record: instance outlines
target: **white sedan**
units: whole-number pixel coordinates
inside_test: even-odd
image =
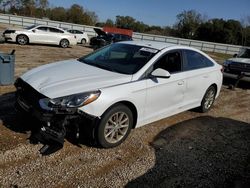
[[[189,47],[171,44],[137,41],[115,43],[105,47],[77,60],[68,60],[42,66],[29,71],[20,77],[15,83],[17,90],[17,108],[33,115],[45,123],[41,130],[44,136],[58,142],[63,142],[64,137],[68,129],[76,130],[76,135],[85,133],[96,141],[103,147],[107,148],[116,146],[122,143],[127,137],[132,129],[193,108],[199,107],[202,112],[207,112],[213,104],[215,99],[219,95],[222,83],[222,67],[207,55],[199,50]]]
[[[58,45],[64,48],[66,48],[77,43],[76,38],[75,36],[68,32],[60,28],[46,25],[34,25],[24,29],[8,29],[4,31],[3,35],[6,41],[16,42],[21,45],[24,45],[29,43],[46,44]]]
[[[77,43],[84,44],[90,43],[89,42],[89,38],[86,32],[81,31],[73,29],[66,30],[68,31],[68,32],[73,34],[76,38],[77,39]]]

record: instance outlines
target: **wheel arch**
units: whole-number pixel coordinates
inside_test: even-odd
[[[61,43],[63,40],[67,40],[70,46],[70,42],[69,39],[65,38],[63,38],[59,41],[59,45],[61,45]]]
[[[81,38],[81,44],[83,40],[84,41],[85,41],[86,44],[87,42],[86,38],[82,37],[84,38]]]
[[[30,42],[30,39],[29,38],[26,34],[21,33],[17,35],[16,36],[16,43],[18,38],[18,37],[22,35],[27,37],[28,41],[27,44],[31,43]]]
[[[213,87],[215,88],[216,95],[217,97],[218,91],[218,87],[216,83],[211,84],[208,88]]]
[[[121,104],[127,106],[131,111],[133,115],[133,122],[132,129],[134,129],[137,123],[138,114],[136,106],[132,103],[133,102],[122,100],[124,101],[121,101],[117,102],[112,105],[107,109],[105,111],[103,114],[104,114],[110,109],[114,106]]]
[[[203,98],[205,95],[207,91],[210,87],[214,87],[215,88],[215,92],[216,94],[214,95],[217,96],[218,92],[218,87],[216,83],[212,83],[214,84],[209,85],[205,91],[205,93],[204,93],[202,98],[203,100]],[[201,99],[200,103],[201,105],[202,101]],[[215,98],[216,98],[217,97],[215,97]]]

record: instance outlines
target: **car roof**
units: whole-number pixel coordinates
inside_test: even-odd
[[[58,26],[46,25],[39,24],[37,25],[33,25],[36,27],[48,27],[53,28],[60,29],[65,31],[66,30]]]
[[[135,45],[146,47],[153,48],[159,50],[161,50],[167,48],[176,46],[180,47],[180,45],[173,44],[169,43],[158,42],[154,41],[145,41],[139,40],[135,40],[133,41],[128,41],[118,42],[121,43]]]

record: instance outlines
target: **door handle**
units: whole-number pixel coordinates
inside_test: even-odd
[[[180,81],[179,83],[178,81],[178,85],[183,85],[184,83],[184,81]]]
[[[203,78],[208,78],[209,76],[208,75],[204,75]]]

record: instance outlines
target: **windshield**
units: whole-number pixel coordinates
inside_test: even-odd
[[[250,58],[250,49],[245,48],[241,50],[237,57],[242,58]]]
[[[83,57],[79,59],[78,60],[84,63],[94,66],[107,70],[124,74],[133,74],[137,72],[139,70],[158,52],[158,50],[151,48],[140,46],[127,44],[115,43],[113,44],[105,47],[85,57]]]

